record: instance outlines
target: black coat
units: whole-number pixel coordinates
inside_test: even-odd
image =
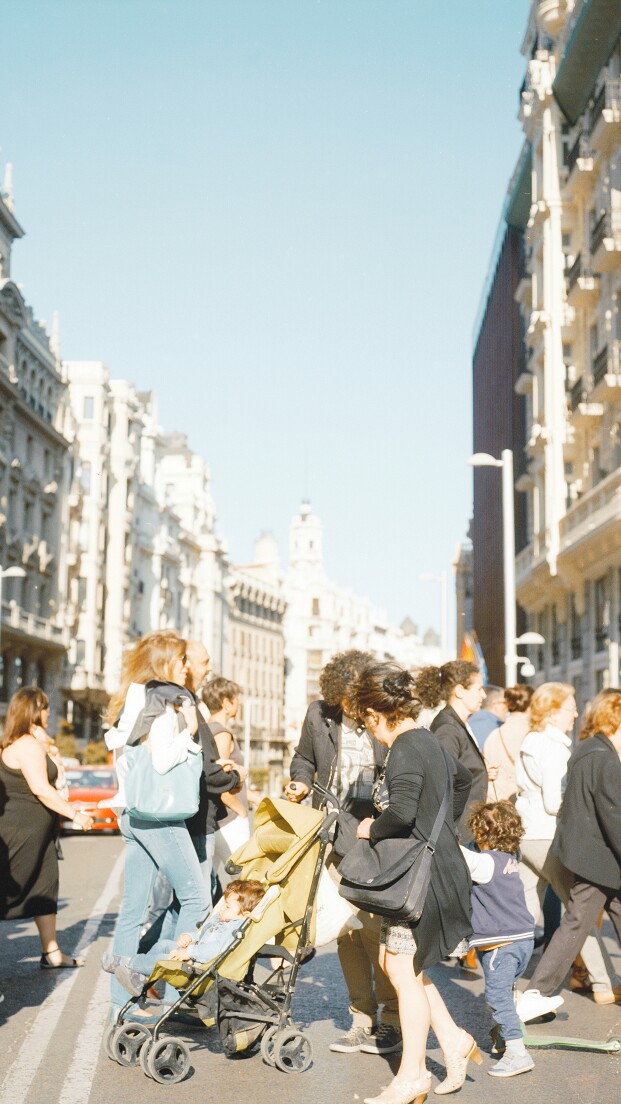
[[[621,888],[621,761],[614,747],[606,736],[599,734],[582,741],[569,759],[566,791],[559,814],[557,828],[552,847],[554,852],[565,866],[582,880],[617,891]]]
[[[487,801],[488,779],[487,770],[483,756],[475,741],[469,732],[465,724],[451,706],[447,705],[434,719],[431,725],[432,732],[443,747],[470,772],[472,781],[469,800],[462,813],[458,826],[458,830],[461,841],[466,844],[472,841],[473,837],[466,824],[470,804],[477,801]]]
[[[322,700],[317,700],[310,703],[303,724],[300,741],[291,762],[290,776],[293,781],[300,781],[306,784],[310,789],[316,777],[319,784],[329,789],[335,782],[339,731],[342,715],[338,708],[330,707]],[[377,770],[381,769],[385,756],[385,749],[376,741],[370,737],[373,748]],[[321,795],[313,794],[313,806],[317,808],[322,804]]]
[[[415,962],[418,970],[429,968],[454,951],[460,942],[471,933],[471,879],[456,837],[456,824],[468,800],[471,779],[467,768],[449,756],[452,769],[453,803],[441,829],[433,859],[430,887],[420,920],[412,926],[417,947]],[[447,761],[435,738],[425,729],[413,729],[399,735],[393,743],[385,768],[385,780],[388,788],[389,804],[373,823],[370,834],[371,842],[386,838],[409,836],[422,840],[429,838],[445,792],[447,772]]]

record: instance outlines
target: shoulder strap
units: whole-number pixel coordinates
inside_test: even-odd
[[[498,730],[498,734],[501,744],[506,755],[512,765],[515,765],[515,760],[510,753],[508,749],[502,734],[501,727]]]
[[[447,778],[444,796],[436,817],[431,833],[428,840],[428,845],[431,850],[435,850],[441,829],[447,814],[452,792],[451,775],[445,750],[442,747],[447,773]]]

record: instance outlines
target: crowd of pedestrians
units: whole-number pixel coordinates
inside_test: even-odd
[[[482,1062],[479,1046],[467,1023],[457,1024],[427,971],[450,957],[482,968],[494,1029],[492,1077],[513,1077],[534,1067],[523,1041],[522,1024],[556,1009],[563,1001],[558,992],[571,969],[570,986],[588,993],[596,1006],[621,1001],[621,985],[611,971],[598,927],[605,910],[621,942],[621,690],[603,690],[590,706],[576,750],[572,734],[578,717],[573,687],[563,684],[485,688],[478,667],[460,660],[412,673],[354,649],[332,657],[320,676],[321,698],[309,706],[283,795],[291,803],[326,800],[314,783],[334,794],[340,810],[327,863],[329,878],[340,885],[339,863],[359,840],[426,840],[441,822],[422,914],[415,922],[364,910],[337,937],[338,958],[349,1000],[351,1026],[329,1045],[335,1053],[401,1054],[396,1076],[379,1094],[366,1097],[366,1104],[403,1104],[424,1100],[432,1085],[425,1058],[430,1026],[443,1054],[446,1075],[433,1091],[441,1096],[462,1087],[470,1061]],[[111,1015],[116,1017],[129,992],[138,992],[162,948],[182,961],[193,955],[194,933],[221,891],[215,869],[250,838],[250,809],[262,796],[247,789],[246,769],[233,726],[243,688],[222,677],[213,677],[207,648],[170,630],[146,635],[126,652],[119,688],[108,705],[106,742],[116,761],[121,831],[125,849],[124,889],[111,950],[103,962],[111,976]],[[10,701],[0,748],[0,920],[34,919],[41,939],[41,969],[77,968],[82,961],[59,948],[56,938],[59,815],[90,832],[92,819],[68,802],[61,762],[48,732],[49,702],[40,689],[24,687]],[[239,924],[261,897],[261,888],[233,883],[225,892],[212,937],[218,941],[220,925]],[[170,778],[182,766],[199,780],[197,803],[186,820],[172,814]],[[161,806],[156,818],[144,812],[134,796],[136,748]],[[177,992],[164,990],[132,1009],[132,1018],[153,1023]],[[544,904],[552,894],[559,898],[565,910],[555,932],[544,929]],[[156,933],[144,925],[158,896],[164,901]],[[547,943],[529,981],[522,983],[536,944]]]

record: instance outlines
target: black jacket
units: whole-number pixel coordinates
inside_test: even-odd
[[[310,789],[316,777],[319,784],[327,788],[334,784],[336,773],[339,730],[342,714],[338,708],[330,707],[322,700],[317,700],[310,703],[303,723],[300,741],[291,762],[290,776],[293,781],[300,781],[306,784]],[[385,756],[385,749],[378,742],[370,737],[378,773],[382,766]],[[313,794],[313,806],[317,808],[321,805],[322,799],[318,794]]]
[[[458,830],[461,841],[466,844],[472,841],[473,837],[466,825],[469,805],[474,802],[487,800],[488,778],[485,762],[482,754],[466,726],[451,706],[447,705],[434,719],[431,725],[432,732],[443,747],[470,772],[472,780],[469,801],[462,813],[458,826]]]
[[[453,803],[442,825],[432,863],[430,887],[420,920],[413,927],[417,950],[414,958],[418,970],[430,967],[454,951],[462,939],[471,933],[471,880],[456,837],[456,823],[461,816],[468,800],[471,780],[469,772],[461,763],[450,756],[445,757],[434,736],[425,729],[413,729],[398,736],[392,746],[385,770],[385,780],[388,788],[389,804],[373,823],[370,837],[372,842],[384,838],[411,836],[421,840],[428,840],[445,793],[447,774],[447,758],[452,770]]]
[[[560,811],[557,828],[552,847],[554,852],[565,866],[582,880],[618,891],[621,887],[621,760],[607,736],[599,734],[582,741],[569,759],[566,791]]]

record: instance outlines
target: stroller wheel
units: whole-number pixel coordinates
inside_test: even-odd
[[[106,1027],[103,1037],[103,1046],[106,1054],[110,1059],[115,1060],[115,1055],[112,1048],[112,1041],[114,1036],[120,1025],[114,1021]]]
[[[116,1028],[109,1045],[111,1056],[122,1066],[129,1067],[137,1065],[139,1061],[140,1052],[143,1046],[150,1038],[150,1032],[145,1026],[138,1023],[127,1022]]]
[[[311,1042],[307,1035],[295,1029],[291,1029],[280,1033],[274,1044],[274,1057],[276,1067],[285,1073],[303,1073],[311,1066],[313,1056]]]
[[[149,1038],[143,1045],[140,1050],[139,1059],[139,1063],[145,1076],[151,1077],[148,1067],[148,1060],[153,1041]]]
[[[263,1035],[261,1042],[261,1055],[264,1062],[273,1067],[276,1065],[275,1054],[275,1042],[279,1029],[277,1024],[268,1028]]]
[[[185,1078],[190,1068],[190,1057],[188,1049],[182,1041],[171,1037],[161,1037],[150,1046],[146,1064],[148,1075],[160,1084],[176,1084]]]

